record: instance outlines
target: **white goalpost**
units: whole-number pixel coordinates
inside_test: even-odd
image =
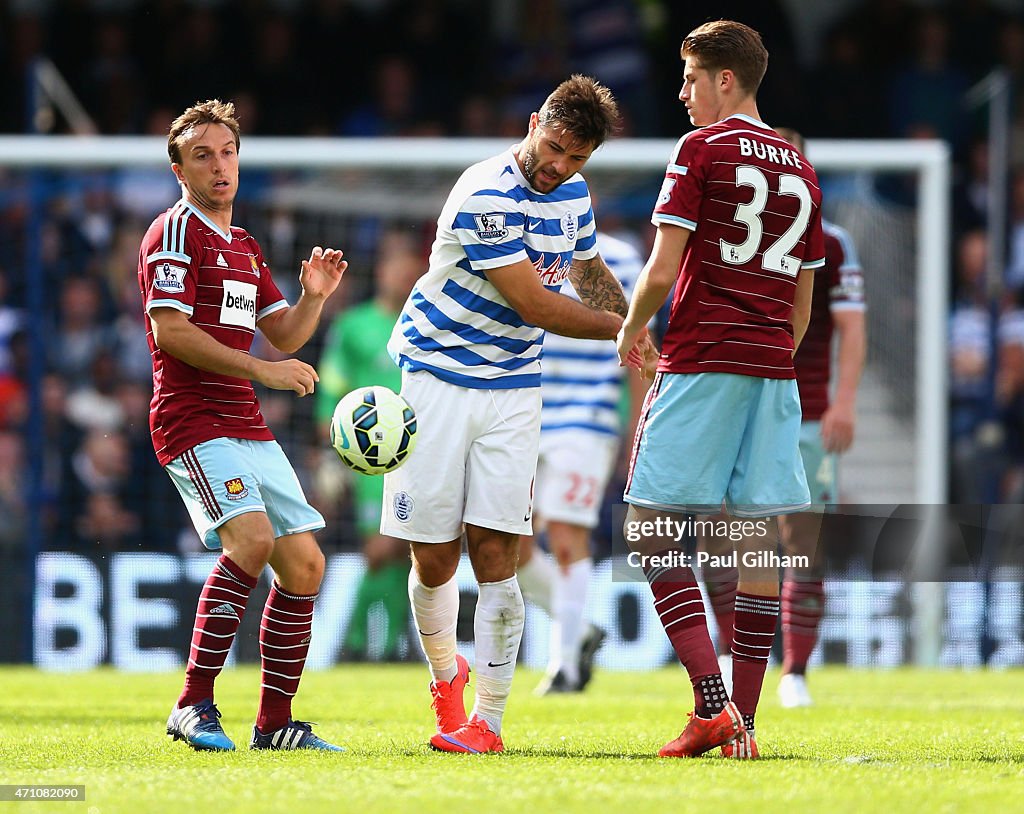
[[[809,140],[807,152],[820,174],[876,175],[882,173],[906,173],[914,177],[917,197],[911,243],[914,280],[913,342],[914,354],[913,409],[908,428],[913,438],[913,484],[906,484],[886,500],[891,503],[942,504],[946,495],[946,401],[947,385],[946,320],[948,294],[950,215],[950,159],[948,147],[940,141],[869,141]],[[274,199],[274,205],[309,206],[311,196],[333,211],[349,212],[363,204],[368,214],[378,215],[394,198],[373,195],[374,172],[401,172],[405,183],[415,182],[418,173],[456,172],[509,146],[504,139],[401,139],[251,138],[242,140],[243,171],[252,169],[321,171],[326,178],[287,188]],[[166,166],[166,143],[161,137],[40,137],[0,136],[0,170],[43,168],[61,170],[119,169]],[[603,196],[601,176],[611,172],[620,180],[629,174],[661,173],[674,143],[668,139],[615,140],[602,147],[590,161],[585,172],[596,195]],[[442,201],[449,187],[429,185],[418,200],[409,200],[425,190],[421,181],[410,194],[399,185],[397,196],[405,199],[398,216],[408,217],[440,211],[433,201]],[[865,265],[870,287],[874,282],[876,299],[891,290],[887,276],[893,270]],[[884,234],[866,234],[856,243],[862,255],[870,255],[873,244],[886,241]],[[885,206],[875,204],[881,213],[878,228],[885,230]]]
[[[858,439],[841,465],[843,500],[852,504],[914,504],[940,507],[947,499],[947,328],[949,288],[951,159],[947,144],[937,141],[856,141],[811,139],[806,149],[823,182],[826,216],[851,232],[865,268],[869,312],[868,363],[858,409]],[[242,193],[255,170],[265,175],[258,195],[250,199],[244,222],[267,249],[268,233],[306,237],[328,230],[349,254],[348,241],[371,218],[377,222],[428,223],[435,220],[454,179],[470,164],[505,150],[511,142],[503,139],[395,139],[270,138],[242,136]],[[63,174],[143,171],[167,169],[166,139],[160,137],[0,136],[0,181],[30,179],[34,171]],[[616,203],[615,224],[642,242],[661,177],[675,142],[663,139],[625,139],[611,141],[596,152],[584,171],[597,202],[599,225],[605,222],[602,206]],[[941,584],[923,583],[915,586],[912,657],[920,664],[936,663],[941,647],[945,595]],[[901,177],[906,199],[896,204],[878,192],[877,178]],[[7,258],[0,258],[10,277],[24,273]],[[938,534],[925,545],[941,545]]]

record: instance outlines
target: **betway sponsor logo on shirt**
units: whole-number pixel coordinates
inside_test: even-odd
[[[255,330],[256,316],[256,303],[257,287],[252,284],[234,280],[223,280],[223,297],[220,315],[220,323],[226,325],[233,325]]]

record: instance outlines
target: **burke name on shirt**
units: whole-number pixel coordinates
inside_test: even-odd
[[[738,140],[741,156],[753,156],[760,159],[783,165],[802,169],[803,165],[798,154],[794,150],[769,144],[765,144],[757,140],[740,137]]]

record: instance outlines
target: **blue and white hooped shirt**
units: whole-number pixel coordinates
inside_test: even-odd
[[[616,436],[620,434],[619,404],[626,368],[620,366],[614,340],[576,339],[548,333],[544,341],[544,357],[542,383],[542,433],[581,431]],[[636,248],[624,241],[602,232],[597,232],[597,244],[602,258],[623,287],[626,297],[630,299],[644,262]],[[579,299],[570,282],[563,284],[562,294]]]
[[[503,389],[540,386],[544,330],[525,322],[488,279],[485,272],[527,259],[534,265],[543,284],[552,291],[559,291],[573,260],[592,259],[597,253],[594,217],[586,181],[577,173],[550,193],[540,193],[529,185],[510,150],[468,168],[453,188],[440,215],[426,273],[416,282],[391,336],[387,349],[401,368],[411,371],[424,370],[447,382],[470,388]]]

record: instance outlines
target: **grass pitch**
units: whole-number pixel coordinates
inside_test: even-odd
[[[692,760],[657,759],[656,749],[679,733],[693,698],[680,669],[646,673],[599,673],[584,696],[532,697],[539,674],[518,673],[505,723],[506,754],[481,757],[432,753],[425,743],[433,728],[425,666],[348,666],[306,675],[295,708],[297,717],[318,721],[317,733],[348,748],[345,754],[249,752],[246,748],[255,710],[259,672],[252,668],[227,669],[218,681],[218,701],[226,731],[241,748],[236,753],[197,753],[163,735],[165,719],[181,685],[179,675],[118,673],[48,674],[25,668],[0,669],[0,784],[85,784],[85,802],[0,803],[0,810],[94,814],[150,812],[237,814],[298,811],[303,814],[388,811],[540,814],[614,811],[639,812],[748,810],[757,812],[976,811],[1024,809],[1024,672],[822,671],[810,677],[816,707],[783,711],[775,701],[776,672],[768,674],[758,719],[759,762],[726,761],[715,754]]]

